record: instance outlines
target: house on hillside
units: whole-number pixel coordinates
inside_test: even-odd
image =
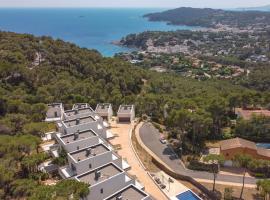
[[[109,198],[112,194],[116,194],[122,191],[122,190],[130,185],[134,185],[140,190],[144,189],[142,188],[139,183],[138,185],[136,180],[130,178],[124,170],[123,170],[113,163],[109,163],[94,169],[90,170],[82,174],[75,177],[75,180],[82,182],[88,183],[90,185],[89,187],[91,192],[90,192],[86,198],[88,200],[103,200]],[[134,199],[132,195],[127,199]],[[115,199],[121,199],[119,194],[119,197]]]
[[[51,103],[53,104],[48,104],[48,109],[46,113],[46,116],[45,121],[48,122],[53,122],[60,121],[62,118],[64,112],[64,108],[62,103]]]
[[[235,155],[240,154],[244,154],[249,155],[255,159],[257,159],[270,160],[270,150],[263,148],[257,147],[255,143],[251,141],[240,138],[236,138],[220,141],[220,154],[222,154],[226,160],[225,165],[231,166],[232,165],[232,161]]]
[[[110,103],[101,103],[103,104],[98,104],[96,107],[95,112],[105,120],[109,122],[111,119],[113,115],[113,111],[112,106]]]
[[[133,105],[120,105],[120,106],[117,113],[118,122],[132,122],[135,118],[135,106]]]
[[[253,115],[258,116],[265,116],[270,117],[270,110],[262,109],[258,109],[254,110],[248,109],[236,108],[235,113],[236,111],[236,115],[240,118],[243,118],[244,120],[248,120],[252,118]]]

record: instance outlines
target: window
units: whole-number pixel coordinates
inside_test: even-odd
[[[81,149],[79,148],[81,147],[77,146],[77,150]]]
[[[226,156],[229,156],[229,153],[226,153]]]
[[[89,166],[90,170],[92,168],[92,164],[90,162]]]
[[[103,194],[103,189],[104,188],[100,189],[100,193]]]

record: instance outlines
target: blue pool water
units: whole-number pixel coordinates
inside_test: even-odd
[[[192,191],[189,190],[176,196],[178,198],[176,199],[183,200],[199,200],[201,199],[197,197]]]
[[[72,42],[80,46],[92,49],[96,49],[101,52],[104,56],[111,56],[118,52],[131,50],[111,44],[112,41],[119,40],[124,36],[131,33],[137,33],[149,30],[156,30],[165,31],[181,29],[196,29],[196,27],[168,25],[162,22],[150,22],[141,16],[147,13],[155,12],[165,10],[163,9],[139,9],[123,8],[119,9],[113,8],[94,8],[55,9],[39,9],[35,8],[19,9],[12,9],[2,8],[0,11],[0,30],[22,33],[29,33],[39,36],[46,35]]]
[[[256,146],[259,147],[267,149],[270,149],[270,143],[257,143]]]

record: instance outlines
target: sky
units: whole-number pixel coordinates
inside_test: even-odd
[[[149,7],[154,8],[156,7],[169,8],[186,6],[193,7],[201,7],[222,8],[226,8],[249,7],[254,7],[266,5],[270,4],[270,0],[0,0],[0,7],[138,7]]]

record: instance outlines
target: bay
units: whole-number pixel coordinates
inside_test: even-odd
[[[167,9],[119,8],[45,8],[20,8],[16,9],[12,8],[0,8],[0,30],[5,31],[10,31],[20,33],[28,33],[37,36],[42,36],[44,35],[53,37],[55,39],[60,39],[77,44],[78,46],[97,50],[105,56],[112,56],[116,53],[121,52],[133,51],[130,49],[111,44],[112,43],[131,33],[137,33],[145,31],[159,31],[182,30],[193,30],[198,27],[180,26],[168,25],[163,22],[151,22],[142,17],[144,14],[166,10]]]

